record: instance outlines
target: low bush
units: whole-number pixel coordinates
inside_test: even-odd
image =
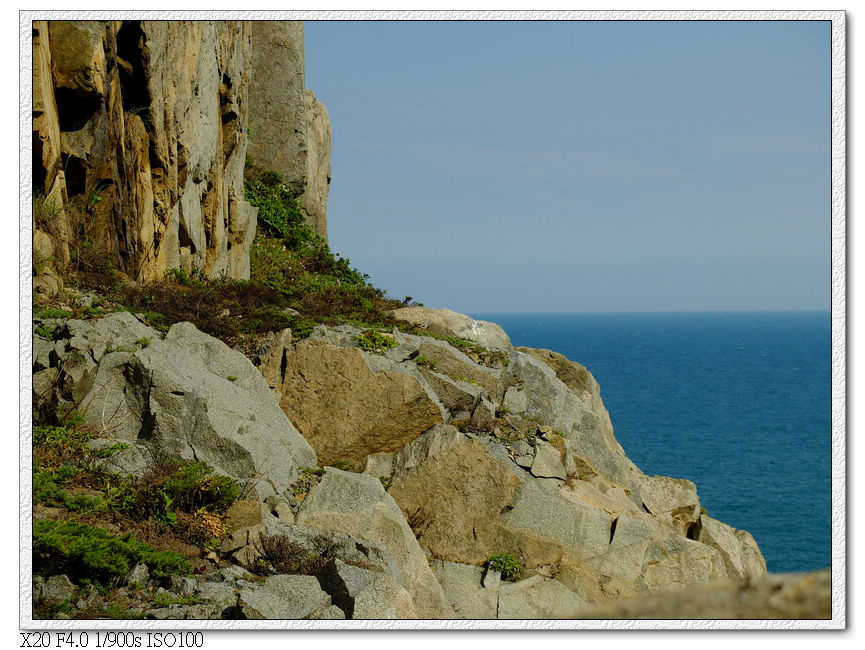
[[[191,566],[180,554],[168,551],[158,551],[129,534],[118,537],[104,529],[81,523],[44,520],[35,520],[33,524],[33,550],[34,572],[50,574],[65,573],[74,581],[93,580],[104,583],[125,575],[137,562],[144,562],[154,577],[165,577],[173,574],[190,572]]]
[[[398,343],[393,336],[387,336],[373,329],[369,329],[352,338],[357,341],[361,350],[370,352],[374,351],[383,352],[398,345]]]

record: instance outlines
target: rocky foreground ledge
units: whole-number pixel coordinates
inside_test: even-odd
[[[124,442],[123,449],[98,461],[103,469],[125,476],[143,476],[159,453],[207,463],[216,472],[236,479],[246,495],[226,513],[231,530],[200,575],[155,581],[142,566],[128,583],[157,585],[177,601],[142,613],[151,618],[407,618],[534,619],[632,616],[645,611],[633,605],[601,605],[622,598],[640,596],[645,603],[661,602],[655,594],[677,592],[662,601],[685,617],[745,617],[735,606],[715,611],[685,606],[687,589],[722,579],[754,586],[767,570],[753,537],[705,514],[693,482],[643,474],[626,456],[616,439],[596,381],[584,367],[552,351],[513,347],[500,327],[451,312],[414,308],[400,319],[423,327],[432,335],[368,332],[348,326],[316,328],[308,338],[297,341],[288,329],[269,338],[253,361],[188,323],[176,323],[163,336],[127,312],[95,320],[34,320],[34,398],[37,408],[77,409],[100,437],[88,443],[96,449]],[[38,579],[33,596],[58,599],[75,588],[64,575]],[[511,572],[490,558],[510,557],[520,565]],[[734,602],[723,588],[714,592],[711,603]],[[770,597],[774,590],[761,588],[753,598]],[[36,517],[52,517],[50,509],[37,509]]]

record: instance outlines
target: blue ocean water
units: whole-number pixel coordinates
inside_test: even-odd
[[[500,323],[516,345],[553,349],[586,366],[598,381],[618,439],[632,461],[645,472],[688,479],[697,484],[700,500],[710,516],[751,533],[762,550],[770,572],[804,571],[830,566],[831,330],[830,312],[701,312],[691,313],[542,314],[471,314],[476,318]]]

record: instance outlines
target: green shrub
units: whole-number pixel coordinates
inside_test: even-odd
[[[419,356],[414,359],[415,364],[419,367],[423,367],[427,368],[431,370],[435,370],[437,366],[437,362],[434,360],[423,356]]]
[[[107,458],[118,452],[129,448],[129,444],[122,442],[118,442],[108,447],[92,452],[92,455],[101,458]]]
[[[212,475],[212,470],[205,464],[201,462],[191,462],[181,467],[163,484],[161,491],[174,501],[177,507],[186,512],[194,512],[202,508],[215,512],[224,512],[239,497],[239,486],[235,480],[225,476],[217,475]]]
[[[386,336],[375,330],[369,329],[352,338],[359,343],[359,347],[365,351],[384,351],[390,348],[397,346],[398,342],[391,336]]]
[[[523,570],[522,557],[518,558],[513,554],[507,553],[492,555],[487,559],[486,563],[491,570],[498,571],[504,580],[515,580]]]
[[[72,580],[91,579],[104,583],[114,578],[123,576],[138,562],[144,562],[154,577],[164,577],[178,573],[189,573],[191,566],[180,554],[168,551],[158,551],[129,534],[118,537],[103,529],[81,523],[44,520],[35,520],[33,524],[33,549],[34,571],[38,573],[66,573]]]
[[[69,479],[80,471],[78,468],[66,464],[54,469],[42,469],[37,467],[33,467],[33,498],[35,503],[42,503],[48,506],[65,506],[70,501],[62,487]]]
[[[271,171],[264,171],[247,161],[244,178],[244,191],[246,200],[258,209],[258,221],[270,235],[287,240],[293,249],[304,242],[312,242],[316,240],[316,236],[306,223],[296,197],[279,174]]]
[[[40,325],[35,328],[35,333],[39,336],[46,339],[51,340],[55,340],[56,336],[57,328],[51,328],[45,325]]]
[[[67,319],[72,318],[73,312],[51,308],[47,308],[42,310],[36,314],[37,318],[48,319],[48,318],[57,319]]]

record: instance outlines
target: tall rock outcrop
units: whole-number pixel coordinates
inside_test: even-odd
[[[282,21],[257,21],[251,23],[252,44],[251,74],[254,81],[249,90],[250,117],[249,156],[261,167],[275,171],[282,175],[294,193],[298,195],[300,204],[309,225],[317,234],[327,240],[326,206],[330,180],[331,124],[326,109],[305,86],[304,28],[302,22]]]
[[[243,171],[252,131],[251,155],[261,166],[282,173],[296,192],[312,229],[326,239],[326,204],[330,174],[330,125],[326,110],[304,86],[303,24],[298,22],[192,21],[34,21],[33,26],[33,140],[34,260],[36,285],[52,294],[60,286],[59,274],[72,260],[77,270],[119,269],[135,280],[160,279],[168,269],[178,268],[212,277],[249,279],[249,250],[256,231],[257,210],[244,200]]]
[[[86,268],[89,260],[110,264],[139,280],[156,279],[171,267],[200,272],[209,277],[249,278],[249,249],[256,228],[256,210],[243,199],[243,172],[247,143],[247,62],[250,50],[249,24],[238,21],[40,21],[33,23],[34,80],[33,149],[36,240],[50,240],[54,246],[52,266],[62,268],[68,260],[68,245],[78,247],[77,264]]]

